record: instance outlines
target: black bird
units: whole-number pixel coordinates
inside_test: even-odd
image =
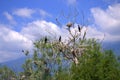
[[[25,52],[26,57],[29,53],[29,51],[27,49]]]
[[[78,29],[80,33],[81,29],[81,28],[78,24]]]
[[[22,50],[22,51],[26,56],[30,53],[29,52],[28,50]]]
[[[21,51],[24,52],[24,50]]]
[[[47,37],[45,37],[45,43],[47,43]]]
[[[59,42],[61,42],[61,35],[59,38]]]

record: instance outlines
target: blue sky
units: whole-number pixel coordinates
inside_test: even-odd
[[[32,42],[47,35],[47,36],[58,35],[63,35],[64,39],[67,35],[67,33],[64,27],[69,21],[75,21],[77,25],[78,24],[82,25],[83,18],[82,20],[83,15],[85,16],[84,21],[88,27],[87,37],[92,38],[92,37],[98,39],[102,40],[104,38],[104,42],[111,45],[115,43],[118,47],[115,49],[120,49],[120,22],[120,0],[0,0],[0,62],[3,62],[8,61],[22,57],[23,57],[23,55],[21,51],[22,49],[26,49],[30,50],[34,47],[33,46]],[[57,17],[60,23],[61,21],[62,26],[58,25],[56,21],[55,20]],[[76,20],[72,20],[75,18],[71,17],[75,15],[75,14],[79,14],[76,18]],[[48,33],[53,32],[52,35]],[[120,50],[116,51],[119,52]],[[104,34],[105,35],[105,39],[104,36]]]

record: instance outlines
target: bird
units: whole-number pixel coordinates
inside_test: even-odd
[[[26,57],[29,53],[29,51],[27,49],[25,52]]]
[[[80,33],[81,29],[81,28],[78,24],[78,29]]]
[[[21,51],[24,53],[24,50]]]
[[[73,49],[71,50],[73,57],[76,57],[77,56],[74,50]]]
[[[26,56],[30,53],[29,52],[28,50],[22,50],[22,51]]]
[[[47,43],[47,37],[45,37],[45,43]]]
[[[68,22],[66,26],[69,28],[72,27],[73,24],[70,22]]]
[[[59,42],[61,42],[61,35],[59,38]]]

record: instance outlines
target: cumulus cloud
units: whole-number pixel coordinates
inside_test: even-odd
[[[39,11],[42,18],[49,17],[51,17],[51,15],[42,9],[39,10]]]
[[[29,39],[33,41],[37,40],[46,36],[49,36],[53,38],[57,38],[57,40],[60,35],[62,36],[62,40],[65,41],[69,38],[67,37],[70,37],[68,30],[67,31],[66,26],[61,27],[61,28],[59,27],[55,24],[51,22],[48,22],[44,20],[36,20],[38,21],[34,21],[30,23],[29,23],[21,30],[21,34],[28,38]],[[104,33],[100,31],[97,30],[96,27],[92,27],[90,26],[86,28],[85,25],[82,30],[82,35],[86,29],[88,29],[87,32],[87,38],[94,38],[102,40],[104,37]],[[71,29],[72,34],[76,33],[75,31],[79,30],[78,29],[77,24],[75,24],[75,27]]]
[[[21,8],[17,9],[13,11],[13,15],[15,15],[26,18],[31,18],[33,13],[34,14],[40,15],[40,17],[44,19],[44,18],[48,17],[52,17],[51,14],[50,14],[44,10],[42,9],[33,9],[35,10],[28,8]]]
[[[67,30],[66,31],[65,27],[58,27],[55,23],[44,21],[46,20],[38,20],[28,23],[24,26],[22,28],[20,32],[16,32],[16,31],[10,29],[3,25],[0,25],[0,44],[0,54],[2,58],[0,58],[0,62],[4,62],[5,61],[14,59],[19,57],[23,54],[20,53],[22,49],[31,49],[32,45],[32,41],[34,42],[36,40],[41,38],[45,36],[48,36],[58,38],[60,35],[64,37],[61,38],[64,39],[68,36],[69,36]],[[89,38],[94,38],[101,39],[101,41],[104,37],[104,33],[105,35],[105,40],[110,41],[115,41],[120,40],[120,31],[119,33],[120,27],[120,11],[119,13],[120,8],[120,4],[118,4],[110,6],[105,10],[98,8],[92,8],[91,11],[93,15],[94,21],[95,19],[95,24],[96,24],[101,27],[101,28],[103,31],[98,30],[96,27],[90,26],[88,27],[87,36]],[[20,14],[19,12],[18,14],[14,12],[14,15],[16,15],[24,17],[31,17],[31,16],[34,12],[34,10],[31,14],[28,10],[28,13],[25,9],[25,12],[21,10],[19,9],[17,12],[20,10]],[[40,10],[41,17],[42,16],[48,16],[48,13],[43,10]],[[11,19],[11,17],[9,16],[7,17]],[[83,29],[85,30],[85,26]]]
[[[96,27],[88,26],[87,29],[88,27],[87,34],[87,38],[93,38],[101,40],[105,39],[104,38],[104,33],[98,30]]]
[[[33,44],[31,43],[35,41],[46,36],[49,36],[53,38],[54,39],[59,39],[57,38],[61,35],[62,36],[62,40],[66,41],[67,37],[69,36],[68,32],[65,28],[65,26],[64,26],[61,28],[59,27],[55,24],[51,22],[48,22],[44,20],[38,20],[27,24],[22,28],[20,32],[12,31],[14,30],[9,29],[3,25],[0,25],[1,29],[0,30],[0,45],[1,43],[0,48],[0,54],[2,58],[1,57],[0,62],[5,62],[3,61],[11,60],[17,58],[18,58],[23,55],[22,54],[21,50],[23,49],[32,50]],[[96,29],[97,28],[88,27],[87,37],[90,38],[92,38],[103,39],[104,35],[104,34]],[[75,28],[72,29],[78,30],[77,25],[77,23]],[[85,29],[87,28],[83,27],[83,31],[87,30]],[[74,31],[71,32],[74,33]]]
[[[78,0],[67,0],[67,4],[70,5],[75,5],[77,1]]]
[[[20,32],[17,32],[8,28],[7,26],[0,24],[0,38],[1,36],[0,41],[0,56],[1,54],[0,62],[4,62],[6,61],[15,59],[23,56],[24,54],[23,55],[21,51],[24,50],[32,50],[33,46],[32,42],[33,43],[36,39],[37,40],[46,36],[49,36],[53,38],[57,38],[61,35],[64,36],[65,39],[65,34],[67,33],[66,30],[60,28],[55,24],[51,22],[48,22],[44,20],[36,20],[38,21],[34,21],[30,23],[26,24],[27,25],[23,27]]]
[[[0,53],[1,57],[0,62],[3,62],[9,60],[15,59],[24,55],[22,54],[21,50],[24,49],[31,49],[32,48],[32,44],[31,40],[28,39],[19,33],[10,29],[5,26],[0,24]]]
[[[64,32],[67,32],[61,29],[55,24],[51,22],[49,22],[42,20],[36,20],[38,21],[34,21],[30,23],[26,24],[27,25],[23,27],[20,32],[17,32],[11,29],[10,29],[5,25],[0,24],[0,56],[1,54],[0,58],[0,62],[3,62],[19,58],[24,56],[24,53],[23,55],[22,50],[30,50],[30,52],[33,48],[33,43],[34,41],[44,37],[45,36],[55,37],[57,34],[58,36],[62,34],[63,36],[64,34]]]
[[[11,24],[16,24],[16,22],[13,17],[12,15],[7,12],[5,12],[3,13],[5,17],[9,20]]]
[[[0,56],[1,54],[0,59],[0,63],[12,60],[17,59],[24,56],[20,55],[23,53],[19,54],[16,52],[11,52],[4,50],[6,51],[1,50],[3,51],[0,51]]]
[[[31,18],[33,13],[34,13],[36,12],[32,9],[26,8],[22,8],[14,10],[13,14],[21,17]]]
[[[36,20],[38,21],[34,21],[30,23],[29,23],[21,30],[21,34],[25,34],[23,35],[33,41],[46,36],[54,37],[62,35],[65,35],[66,34],[66,30],[60,28],[55,24],[51,22],[48,22],[44,20]]]
[[[112,41],[120,41],[120,35],[119,37],[120,33],[120,14],[119,16],[120,12],[120,4],[113,4],[115,5],[107,6],[109,7],[105,10],[98,8],[92,8],[91,11],[93,15],[94,21],[95,19],[95,25],[96,23],[99,27],[100,25],[100,27],[106,35],[107,38],[109,35],[109,39],[111,36],[111,39],[109,40],[115,39]]]

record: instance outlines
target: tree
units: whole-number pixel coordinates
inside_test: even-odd
[[[111,50],[102,50],[101,44],[100,44],[98,40],[94,39],[87,39],[86,36],[87,29],[88,28],[79,25],[75,26],[72,22],[69,22],[66,26],[69,33],[69,36],[68,36],[66,41],[64,41],[62,36],[60,36],[56,39],[53,39],[48,36],[45,37],[35,42],[34,43],[34,48],[32,57],[27,59],[23,65],[23,69],[24,69],[19,75],[15,75],[13,71],[12,71],[6,67],[0,68],[0,79],[7,80],[11,79],[11,78],[23,80],[114,80],[120,80],[119,78],[120,74],[120,64],[118,60],[114,54]],[[29,51],[23,51],[27,57],[29,55]],[[84,31],[82,31],[83,29],[84,27],[86,30]]]
[[[86,39],[86,35],[87,27],[86,29],[83,33],[85,34],[81,35],[83,26],[77,25],[77,28],[73,23],[69,23],[65,26],[67,26],[67,29],[70,35],[68,38],[67,42],[62,41],[62,36],[55,40],[51,39],[48,37],[46,37],[34,43],[34,48],[35,46],[33,58],[28,60],[25,65],[24,67],[24,71],[25,79],[28,77],[29,80],[37,79],[40,80],[111,80],[116,79],[114,80],[119,80],[120,72],[120,65],[118,61],[111,50],[102,50],[100,43],[95,39]],[[25,72],[29,72],[30,73],[29,75]]]
[[[95,42],[94,43],[93,47],[92,45],[91,48],[86,51],[83,56],[82,55],[80,59],[79,57],[79,64],[76,66],[72,65],[72,66],[71,70],[73,74],[73,80],[120,80],[120,78],[117,76],[120,76],[120,64],[115,56],[111,50],[109,50],[101,51],[100,44]]]
[[[64,70],[69,72],[70,66],[72,62],[76,65],[78,64],[78,57],[79,57],[83,54],[84,50],[88,48],[90,46],[86,44],[86,38],[85,40],[86,32],[85,30],[83,37],[81,34],[82,34],[82,28],[84,27],[79,25],[75,27],[75,25],[73,23],[69,22],[70,23],[66,24],[67,29],[70,35],[69,34],[68,39],[65,43],[62,39],[63,39],[61,35],[57,40],[48,38],[50,37],[46,37],[40,40],[35,42],[34,44],[35,50],[34,48],[34,53],[33,58],[27,60],[25,64],[23,66],[24,70],[23,75],[27,78],[31,79],[32,78],[36,78],[41,80],[44,79],[48,80],[52,79],[53,80],[53,76],[59,77],[58,75],[62,74],[60,73],[64,73],[62,71]],[[63,74],[67,74],[66,72]],[[40,76],[37,76],[38,75]]]
[[[5,66],[0,66],[0,80],[16,80],[17,78],[16,74],[14,73],[16,72],[14,72],[9,68]]]

